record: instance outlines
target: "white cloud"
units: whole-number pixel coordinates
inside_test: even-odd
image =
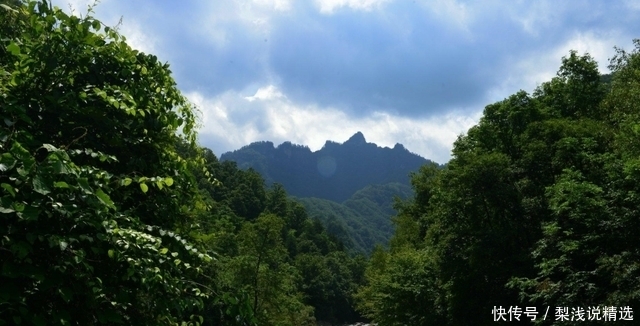
[[[269,38],[271,32],[273,19],[278,15],[292,10],[292,2],[288,0],[245,0],[239,1],[206,2],[204,6],[200,7],[195,20],[200,23],[188,25],[184,27],[191,29],[191,33],[202,35],[206,41],[221,49],[225,48],[234,42],[238,32],[247,32],[257,41]]]
[[[427,158],[443,163],[450,159],[450,152],[453,143],[459,134],[466,132],[479,118],[479,112],[473,118],[463,114],[453,113],[430,118],[418,119],[403,117],[383,112],[377,112],[369,116],[358,118],[353,118],[334,108],[322,108],[315,105],[301,105],[293,103],[274,86],[270,85],[259,89],[253,96],[244,96],[236,92],[227,92],[215,98],[207,98],[195,91],[186,95],[203,112],[203,127],[199,133],[209,139],[213,136],[223,148],[211,148],[218,154],[239,148],[252,142],[268,140],[277,144],[287,141],[308,146],[313,150],[319,150],[327,140],[343,142],[358,131],[363,132],[368,141],[383,146],[392,147],[397,143],[401,143],[409,150]]]
[[[378,7],[386,2],[390,0],[316,0],[316,3],[319,8],[320,12],[324,14],[330,14],[334,13],[336,9],[346,7],[350,8],[354,10],[371,11],[373,8]]]
[[[537,50],[522,58],[513,58],[504,64],[510,67],[509,74],[504,77],[504,81],[488,92],[488,101],[492,102],[499,101],[521,89],[531,93],[535,88],[543,83],[551,80],[556,74],[562,63],[562,57],[568,56],[571,50],[576,50],[579,55],[590,54],[597,62],[600,73],[609,73],[608,65],[610,59],[615,53],[613,46],[628,43],[624,37],[614,32],[610,32],[606,34],[598,34],[591,32],[577,32],[568,39],[551,50]]]
[[[253,0],[254,3],[258,5],[278,11],[287,11],[291,9],[291,2],[288,0]]]
[[[568,55],[570,50],[576,50],[581,55],[588,53],[598,62],[598,66],[601,73],[609,72],[608,68],[609,58],[613,57],[614,53],[614,45],[621,45],[615,41],[622,41],[626,43],[626,39],[622,40],[618,34],[611,31],[605,34],[597,34],[593,32],[577,32],[566,42],[558,47],[554,54],[560,60],[561,57]]]
[[[518,5],[514,6],[509,6],[508,14],[517,22],[521,25],[524,31],[534,36],[540,36],[538,31],[546,30],[546,27],[551,24],[559,21],[558,18],[562,11],[558,3],[551,4],[549,1],[534,1],[525,6]]]
[[[132,48],[148,54],[157,54],[156,47],[157,42],[155,38],[150,33],[145,33],[143,28],[136,22],[131,20],[122,21],[123,22],[119,29],[119,33],[125,36],[127,44],[132,47]]]
[[[258,89],[256,93],[252,96],[246,97],[244,98],[251,102],[255,100],[268,100],[280,98],[285,97],[282,93],[278,91],[276,87],[272,85],[269,85],[269,86]]]

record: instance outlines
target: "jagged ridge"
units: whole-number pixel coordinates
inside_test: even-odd
[[[357,132],[343,144],[327,141],[321,150],[312,152],[308,147],[285,142],[275,148],[273,142],[256,142],[235,151],[222,154],[220,159],[235,161],[242,169],[253,168],[263,176],[268,184],[275,182],[282,184],[291,195],[298,197],[315,197],[340,202],[347,200],[357,191],[371,184],[384,184],[394,182],[409,185],[409,173],[418,170],[420,166],[428,162],[428,160],[408,151],[403,145],[397,144],[392,148],[380,147],[373,143],[368,143],[361,132]]]

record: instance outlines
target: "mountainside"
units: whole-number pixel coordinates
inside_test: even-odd
[[[357,191],[371,184],[401,183],[409,186],[409,173],[416,170],[429,161],[405,149],[403,145],[397,144],[392,148],[380,147],[373,143],[367,143],[362,133],[358,132],[343,144],[327,141],[320,151],[313,152],[307,147],[286,142],[276,147],[270,142],[256,142],[235,151],[222,154],[219,159],[235,161],[241,169],[253,168],[263,176],[268,184],[276,182],[282,184],[291,195],[298,197],[313,197],[342,202],[350,198]]]
[[[298,202],[302,203],[310,217],[319,219],[325,226],[328,232],[341,240],[350,251],[370,253],[376,244],[387,244],[393,232],[393,227],[390,217],[397,213],[393,208],[394,197],[406,199],[413,194],[411,187],[400,183],[390,183],[382,185],[370,185],[358,191],[347,200],[341,203],[319,198],[295,198]]]
[[[386,245],[393,232],[392,218],[396,213],[393,207],[393,197],[408,198],[412,193],[408,176],[430,161],[410,152],[399,143],[392,148],[383,148],[371,143],[367,143],[362,133],[358,132],[342,144],[329,141],[319,151],[313,152],[307,147],[286,142],[276,147],[270,142],[256,142],[235,151],[222,154],[220,161],[235,161],[240,169],[252,168],[261,174],[268,185],[275,183],[282,184],[289,194],[304,205],[310,216],[318,219],[323,222],[329,232],[343,241],[349,250],[355,252],[370,252],[376,244]]]

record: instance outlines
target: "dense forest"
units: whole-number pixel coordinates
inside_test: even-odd
[[[373,254],[366,272],[367,285],[358,290],[359,309],[381,325],[489,325],[498,321],[531,321],[535,315],[524,313],[526,306],[537,311],[536,325],[589,325],[612,321],[633,320],[633,311],[640,305],[640,187],[640,124],[640,40],[634,40],[635,48],[631,53],[620,49],[610,61],[611,75],[601,75],[594,59],[587,54],[580,56],[574,50],[564,57],[556,77],[542,84],[531,94],[521,91],[499,102],[486,106],[480,122],[455,142],[452,159],[443,170],[427,164],[412,179],[415,197],[399,205],[395,232],[388,251],[378,250]]]
[[[602,76],[593,57],[571,51],[563,60],[556,77],[538,87],[532,94],[522,91],[486,107],[480,122],[454,143],[452,160],[443,167],[428,162],[410,177],[414,196],[395,202],[394,233],[387,248],[377,247],[369,257],[353,254],[341,239],[328,231],[319,216],[312,216],[278,184],[268,187],[257,171],[239,169],[235,162],[223,161],[197,143],[198,110],[179,92],[168,65],[127,45],[125,38],[90,15],[70,16],[45,2],[1,1],[0,6],[0,239],[0,325],[313,325],[323,322],[338,324],[368,319],[379,325],[487,325],[516,318],[530,324],[524,307],[537,307],[536,325],[588,325],[631,319],[640,302],[640,67],[640,39],[630,53],[620,49],[610,61],[611,74]],[[373,194],[384,194],[383,189],[369,189]],[[343,220],[331,224],[344,229]],[[550,306],[550,316],[541,318]]]
[[[1,189],[0,224],[0,325],[313,325],[316,321],[345,322],[360,320],[352,305],[352,294],[363,281],[366,258],[347,254],[342,243],[328,234],[320,221],[309,218],[301,204],[291,201],[282,186],[267,189],[259,173],[239,170],[233,162],[219,162],[212,152],[196,145],[196,110],[179,92],[167,66],[154,56],[131,49],[120,34],[88,15],[83,18],[70,16],[44,2],[15,3],[0,7],[0,32],[4,38],[0,53],[0,116],[3,122],[0,132],[0,183]]]
[[[351,253],[363,253],[370,254],[377,245],[387,246],[391,237],[395,233],[391,217],[397,214],[394,205],[396,200],[406,199],[413,195],[413,191],[409,185],[398,183],[389,183],[387,184],[376,184],[367,186],[353,194],[350,198],[343,202],[339,203],[325,199],[311,197],[301,198],[293,197],[296,201],[301,203],[306,209],[310,217],[319,219],[325,226],[328,233],[338,238]]]

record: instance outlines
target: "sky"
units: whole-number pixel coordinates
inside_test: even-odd
[[[600,71],[606,74],[609,59],[615,54],[615,46],[631,51],[633,38],[640,38],[640,1],[498,0],[469,1],[447,0],[244,0],[232,1],[102,0],[91,14],[110,27],[122,20],[119,30],[133,48],[155,55],[163,62],[168,62],[179,89],[200,110],[199,142],[219,156],[256,141],[291,142],[318,150],[329,140],[341,143],[360,130],[369,141],[389,148],[400,142],[410,151],[440,163],[447,163],[455,139],[478,122],[486,105],[500,101],[522,89],[530,93],[539,85],[555,76],[563,58],[573,49],[582,55],[588,53],[598,62]],[[84,16],[90,0],[55,0],[52,4]]]

